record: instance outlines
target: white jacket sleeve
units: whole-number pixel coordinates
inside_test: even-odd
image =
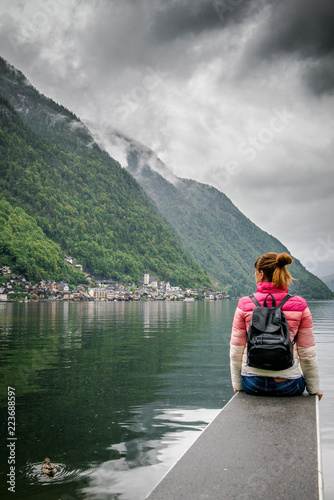
[[[231,375],[232,385],[234,390],[242,390],[241,380],[241,376],[242,360],[245,346],[240,346],[230,345],[230,363]]]
[[[319,388],[320,383],[319,370],[315,346],[305,348],[303,347],[298,347],[298,353],[300,361],[301,368],[305,379],[307,391],[311,394],[315,394],[319,391],[320,387]]]

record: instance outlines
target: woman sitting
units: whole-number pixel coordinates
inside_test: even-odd
[[[233,388],[235,393],[242,390],[248,394],[274,396],[292,396],[301,395],[306,388],[309,393],[318,395],[320,400],[323,394],[319,386],[319,373],[313,328],[312,316],[305,300],[298,296],[292,296],[282,307],[288,323],[291,342],[296,336],[296,341],[293,349],[294,361],[292,366],[283,370],[275,371],[252,367],[247,365],[247,334],[255,305],[251,298],[246,296],[240,299],[234,316],[230,346],[231,375]],[[277,254],[272,251],[259,257],[255,263],[255,275],[257,286],[257,291],[254,296],[262,307],[267,296],[270,302],[270,293],[274,297],[277,307],[288,292],[288,286],[292,279],[286,268],[287,265],[292,263],[292,257],[286,253]]]

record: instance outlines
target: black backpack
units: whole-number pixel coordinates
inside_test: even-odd
[[[296,337],[291,343],[288,324],[287,320],[281,308],[292,295],[288,294],[284,297],[278,307],[276,307],[276,300],[272,294],[268,294],[262,307],[253,294],[250,297],[257,307],[253,311],[248,333],[247,346],[247,365],[252,367],[277,371],[291,367],[294,361],[293,356],[293,347]],[[267,299],[269,295],[272,297],[272,307],[267,307]]]

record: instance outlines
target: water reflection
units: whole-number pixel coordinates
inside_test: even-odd
[[[0,424],[2,436],[6,436],[7,384],[16,388],[18,450],[17,455],[17,498],[58,500],[83,499],[117,499],[140,500],[144,497],[232,396],[228,357],[231,325],[236,302],[183,303],[158,302],[144,303],[16,303],[0,304],[1,378]],[[324,396],[320,406],[326,491],[333,493],[330,470],[334,466],[332,413],[334,400],[332,362],[334,354],[334,302],[311,302],[310,306],[314,320]],[[59,470],[54,478],[41,477],[40,466],[45,456],[50,456]],[[0,452],[3,474],[8,473],[6,450],[3,446]],[[1,498],[9,498],[6,488],[2,485]]]
[[[191,445],[206,426],[217,414],[219,410],[197,409],[182,410],[178,409],[159,411],[152,406],[134,409],[134,417],[132,422],[124,425],[133,431],[145,432],[145,439],[139,438],[125,442],[114,444],[109,448],[120,454],[119,458],[105,462],[95,469],[90,476],[90,485],[84,489],[85,497],[90,500],[98,500],[120,498],[127,500],[145,498],[161,478],[175,463],[176,457],[180,457]],[[155,424],[151,425],[152,419],[152,413]]]

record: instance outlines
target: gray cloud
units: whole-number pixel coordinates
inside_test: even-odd
[[[308,67],[305,71],[305,79],[308,86],[316,95],[320,96],[324,94],[334,94],[334,55],[330,53],[327,57],[323,57],[319,60],[312,61]]]
[[[283,0],[279,2],[268,2],[266,13],[266,23],[255,34],[247,53],[248,60],[270,60],[287,57],[293,57],[305,64],[302,75],[306,84],[317,96],[334,90],[333,68],[334,62],[334,32],[333,28],[334,18],[334,3],[330,0],[320,0],[316,2],[309,0],[296,0],[292,2],[288,0]]]
[[[333,53],[334,45],[333,18],[334,20],[334,4],[329,0],[319,0],[315,2],[311,0],[296,0],[292,2],[288,0],[283,0],[279,2],[271,2],[268,22],[258,42],[257,48],[259,55],[270,57],[278,53],[298,53],[300,57],[322,57]]]
[[[101,140],[110,142],[115,129],[153,149],[176,175],[211,183],[226,193],[239,208],[259,226],[278,237],[301,260],[313,255],[318,238],[327,239],[333,232],[332,215],[334,207],[331,191],[333,185],[332,158],[334,153],[332,116],[334,79],[333,50],[333,19],[334,3],[329,0],[195,0],[80,0],[13,0],[0,4],[0,37],[1,55],[23,72],[40,91],[67,107],[89,124]],[[276,113],[290,113],[294,117],[283,127],[269,128]],[[321,269],[334,269],[333,255],[325,262],[319,262],[317,274],[323,275]],[[252,154],[245,155],[245,147],[252,148]],[[119,157],[125,163],[125,156],[120,149]]]
[[[219,5],[215,6],[215,2],[211,1],[199,0],[192,2],[188,0],[182,0],[180,1],[169,1],[161,3],[160,8],[156,11],[153,24],[151,28],[151,35],[153,39],[161,43],[172,41],[179,37],[184,37],[188,35],[199,35],[203,32],[213,29],[221,28],[222,24],[219,15]]]
[[[152,40],[158,43],[172,42],[180,38],[190,37],[192,43],[196,43],[196,37],[200,36],[211,31],[227,29],[230,24],[241,24],[261,10],[265,4],[265,0],[255,0],[251,1],[241,0],[168,0],[155,3],[160,5],[155,12],[150,30]]]

